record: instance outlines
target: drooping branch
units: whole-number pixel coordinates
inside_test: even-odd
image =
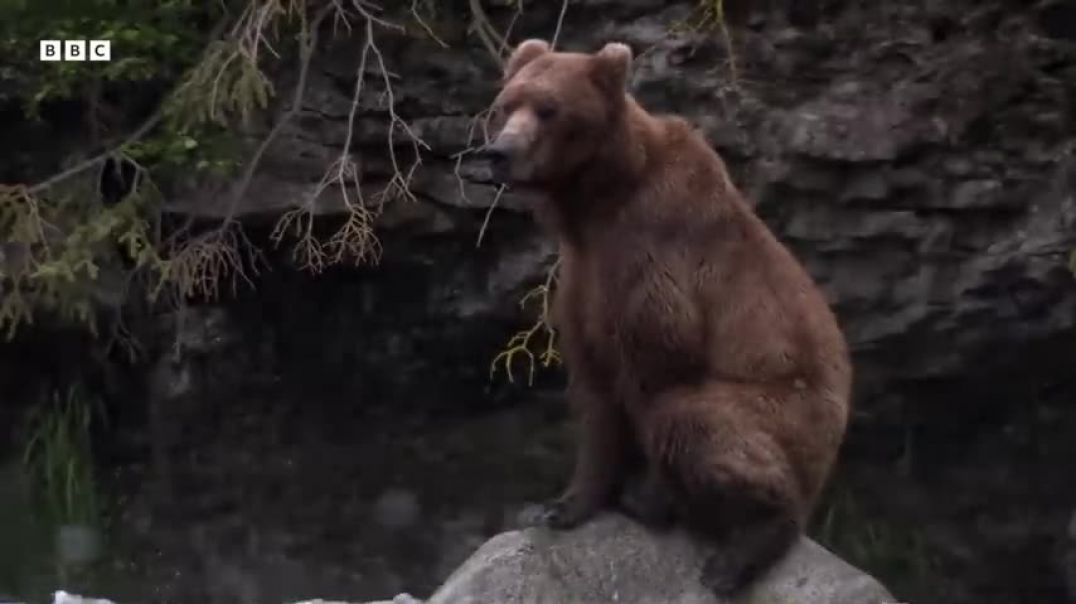
[[[274,228],[271,239],[278,246],[289,231],[299,238],[293,249],[293,258],[305,269],[318,273],[327,265],[341,262],[348,257],[359,263],[364,260],[378,261],[380,254],[380,245],[373,231],[373,221],[380,206],[392,197],[400,197],[415,200],[409,184],[421,162],[421,152],[430,148],[396,112],[396,101],[388,66],[377,42],[375,25],[403,29],[370,13],[369,6],[354,3],[353,8],[364,21],[364,39],[356,72],[356,79],[348,115],[347,133],[339,154],[326,171],[320,181],[298,206],[284,214]],[[362,191],[361,170],[352,157],[351,149],[359,107],[367,82],[366,77],[371,64],[380,75],[384,87],[383,98],[389,119],[386,146],[392,173],[388,181],[372,200],[367,200]],[[324,244],[314,236],[313,229],[317,201],[331,186],[339,189],[346,214],[344,222]],[[396,149],[396,129],[404,132],[411,144],[414,159],[407,168],[402,165]],[[345,19],[348,29],[351,23]]]
[[[299,66],[297,82],[294,88],[290,105],[283,111],[269,132],[256,149],[248,161],[230,197],[223,222],[227,223],[234,219],[239,205],[249,189],[250,184],[264,154],[280,133],[301,109],[304,100],[311,61],[318,39],[318,30],[321,23],[334,7],[331,3],[321,8],[310,23],[308,27],[304,25],[300,30],[299,57]],[[254,39],[260,39],[259,35]]]
[[[325,18],[332,14],[334,27],[351,32],[353,24],[365,34],[344,147],[297,209],[282,216],[272,234],[278,243],[284,232],[295,232],[301,239],[295,250],[312,270],[348,258],[377,261],[381,250],[372,226],[381,205],[390,198],[415,199],[410,185],[429,147],[398,112],[395,79],[376,37],[384,30],[403,32],[405,28],[389,20],[379,4],[366,0],[246,0],[239,12],[226,15],[213,28],[200,58],[145,121],[106,149],[32,185],[17,185],[17,194],[7,196],[20,202],[19,212],[35,215],[41,234],[26,251],[32,272],[1,276],[5,299],[40,298],[35,266],[63,270],[71,244],[68,224],[49,225],[57,210],[38,197],[62,183],[105,165],[110,158],[132,163],[137,173],[129,197],[143,200],[131,203],[122,227],[135,234],[110,229],[107,238],[130,238],[117,243],[138,253],[137,267],[124,270],[124,291],[132,290],[133,279],[143,276],[152,281],[145,289],[158,295],[164,289],[171,298],[199,295],[211,299],[219,294],[218,279],[230,277],[233,287],[255,275],[262,252],[247,238],[238,216],[265,156],[302,110],[311,62]],[[252,145],[250,153],[221,198],[221,221],[195,232],[196,213],[188,212],[184,224],[161,233],[162,211],[143,202],[166,197],[149,175],[159,167],[139,153],[156,154],[158,130],[165,145],[172,143],[171,134],[186,135],[190,127],[216,124],[225,127],[264,108],[275,91],[261,63],[278,57],[276,27],[297,15],[298,19],[298,75],[288,103],[281,106],[264,137]],[[387,183],[378,175],[379,192],[371,196],[361,181],[360,160],[352,151],[356,120],[360,117],[360,99],[370,96],[370,79],[380,79],[375,97],[379,113],[388,114],[385,139],[388,163]],[[478,0],[470,0],[473,34],[479,37],[499,62],[509,50],[509,37],[523,6],[520,1],[504,36],[491,24]],[[347,213],[342,225],[323,243],[313,236],[317,201],[326,190],[338,188]],[[75,261],[88,279],[95,279],[96,263],[101,249],[80,251]],[[411,0],[410,16],[440,47],[448,47],[423,18],[418,0]],[[483,234],[503,192],[500,188],[485,218]],[[55,254],[49,251],[50,240],[58,248]],[[38,207],[49,213],[33,213]]]
[[[432,29],[419,12],[418,7],[419,0],[412,0],[410,10],[412,17],[427,34],[428,36],[443,48],[446,49],[450,46],[442,40]]]
[[[97,167],[110,157],[114,157],[121,150],[144,137],[162,121],[163,113],[159,108],[136,129],[119,143],[100,153],[80,162],[73,166],[49,177],[27,188],[27,194],[36,195],[43,193],[51,187],[86,171]]]
[[[513,364],[517,356],[523,357],[528,362],[528,384],[532,385],[537,363],[541,363],[544,368],[560,362],[561,358],[556,345],[557,332],[552,323],[551,309],[552,293],[560,263],[559,257],[549,268],[544,282],[527,292],[520,301],[520,306],[524,307],[533,297],[540,300],[539,315],[534,324],[529,328],[513,335],[504,348],[492,361],[490,367],[490,380],[494,377],[498,364],[503,364],[509,381],[514,383]],[[536,339],[544,335],[545,344],[537,355],[531,349]]]
[[[569,0],[562,0],[561,8],[559,13],[554,32],[551,38],[550,45],[551,48],[556,48],[557,43],[562,29],[568,6]]]
[[[503,60],[508,45],[505,36],[502,36],[492,24],[487,14],[481,4],[481,0],[470,0],[468,5],[472,18],[470,28],[493,58],[499,63]]]

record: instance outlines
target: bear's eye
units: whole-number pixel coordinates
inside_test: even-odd
[[[546,121],[556,116],[557,112],[557,108],[555,104],[550,102],[543,102],[545,103],[540,103],[535,106],[535,115],[541,120]]]

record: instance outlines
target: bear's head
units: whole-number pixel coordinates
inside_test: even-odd
[[[495,179],[501,182],[537,188],[551,188],[569,179],[605,152],[614,139],[610,136],[620,124],[626,105],[626,81],[632,58],[630,47],[619,43],[610,43],[594,54],[553,51],[545,40],[532,39],[522,42],[514,51],[505,66],[502,89],[491,106],[491,126],[496,134],[485,150]]]

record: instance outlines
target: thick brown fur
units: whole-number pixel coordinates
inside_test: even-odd
[[[552,52],[543,41],[521,43],[506,67],[504,87],[494,103],[497,137],[490,146],[500,178],[543,194],[535,212],[560,242],[561,269],[553,311],[570,380],[568,395],[582,426],[574,478],[563,495],[548,507],[544,518],[551,526],[572,527],[620,501],[623,510],[650,524],[682,523],[718,544],[702,578],[718,593],[734,593],[767,569],[798,537],[832,468],[847,425],[852,374],[846,343],[828,304],[803,267],[754,213],[731,182],[723,162],[702,137],[681,118],[652,116],[624,91],[632,54],[626,46],[611,43],[596,54]]]

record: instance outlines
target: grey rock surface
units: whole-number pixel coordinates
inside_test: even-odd
[[[619,515],[607,514],[571,532],[555,532],[538,528],[503,533],[484,543],[424,604],[539,604],[620,602],[626,604],[721,604],[698,580],[706,549],[681,532],[655,534]],[[896,602],[892,595],[873,578],[847,564],[809,539],[804,538],[770,572],[734,601],[745,604],[882,604]]]

